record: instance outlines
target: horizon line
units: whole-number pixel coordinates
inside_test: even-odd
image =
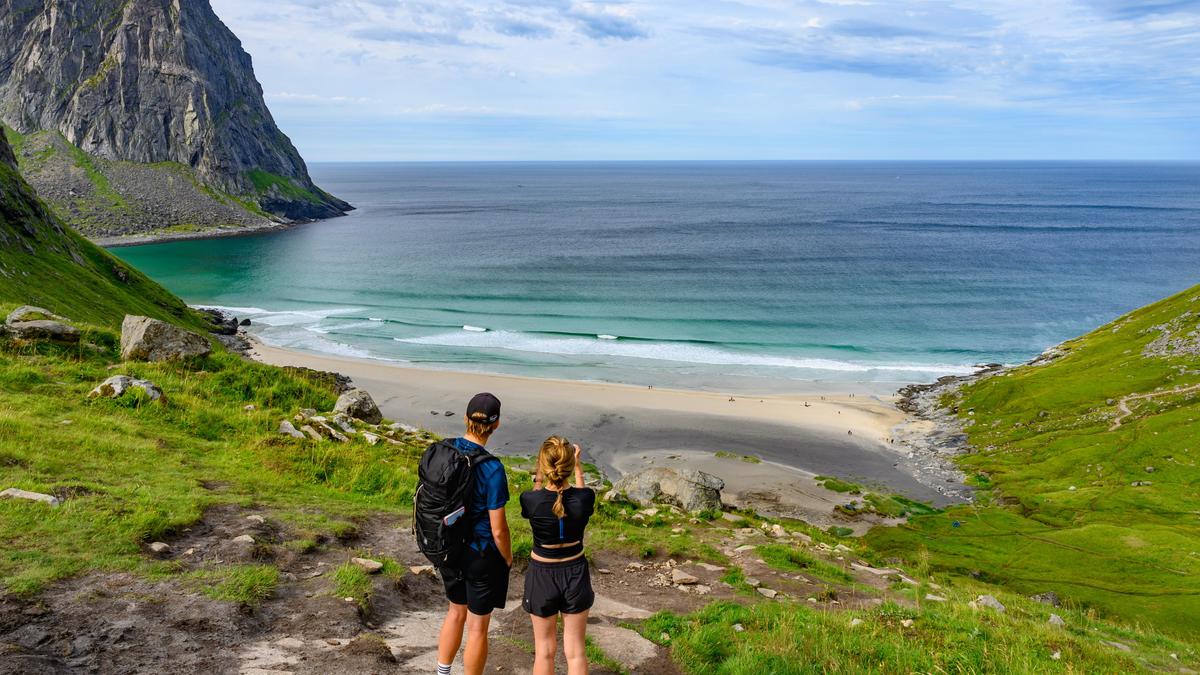
[[[752,159],[609,159],[338,159],[306,160],[308,164],[395,164],[400,163],[423,164],[487,163],[500,164],[505,163],[509,164],[618,163],[861,163],[1082,163],[1124,163],[1195,164],[1200,163],[1200,158],[1187,159],[1167,158],[1038,158],[1003,159],[993,158],[968,159]]]

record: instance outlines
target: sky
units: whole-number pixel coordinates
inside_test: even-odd
[[[273,116],[309,161],[466,160],[898,159],[1200,159],[1200,0],[911,0],[594,0],[212,0],[213,7],[250,53]]]

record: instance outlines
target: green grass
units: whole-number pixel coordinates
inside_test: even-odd
[[[739,455],[739,454],[727,451],[716,451],[715,456],[719,458],[730,459],[738,459],[745,462],[753,464],[759,464],[762,460],[756,456],[748,455]]]
[[[57,221],[36,198],[33,191],[12,167],[0,163],[0,241],[8,242],[0,246],[0,311],[22,304],[33,304],[80,322],[116,328],[127,313],[146,315],[175,322],[190,328],[204,328],[208,323],[177,298],[142,274],[84,239]],[[31,251],[16,242],[28,242]]]
[[[826,476],[816,476],[815,479],[821,486],[828,490],[841,493],[860,494],[863,488],[859,485],[832,477]]]
[[[1049,363],[1024,367],[974,383],[946,404],[958,409],[977,452],[960,458],[959,463],[979,489],[977,503],[911,519],[905,527],[874,529],[867,538],[880,553],[912,559],[915,551],[927,547],[934,568],[977,575],[1027,594],[1052,590],[1075,603],[1180,634],[1200,633],[1200,478],[1200,393],[1174,394],[1130,405],[1134,413],[1117,429],[1110,429],[1117,412],[1116,401],[1129,394],[1167,391],[1200,383],[1200,356],[1149,357],[1142,350],[1161,333],[1158,326],[1177,320],[1180,335],[1196,330],[1200,309],[1200,288],[1195,288],[1129,314],[1063,346],[1067,354]]]
[[[1127,639],[1081,614],[1067,613],[1068,629],[1047,626],[1045,608],[1023,607],[1007,614],[981,613],[958,603],[915,610],[889,603],[870,611],[826,612],[788,603],[737,604],[719,601],[695,613],[682,616],[667,612],[656,614],[639,626],[644,637],[667,647],[684,672],[699,675],[788,675],[794,673],[1107,673],[1130,672],[1150,667],[1179,669],[1169,652],[1194,660],[1192,648],[1159,636],[1149,636],[1136,657],[1100,644],[1101,639]],[[863,622],[851,628],[850,624],[855,617]]]
[[[200,589],[206,596],[218,600],[232,602],[247,606],[257,606],[271,597],[279,581],[280,575],[278,568],[268,565],[244,565],[217,568],[190,573],[186,578],[200,585]]]
[[[372,583],[369,574],[358,566],[351,562],[347,562],[337,568],[333,576],[334,584],[333,595],[339,598],[352,599],[361,607],[366,608],[369,604],[372,591]]]
[[[299,186],[290,178],[257,169],[246,172],[246,176],[251,182],[259,194],[265,194],[274,189],[284,196],[313,203],[320,203],[320,198],[314,193]]]
[[[83,169],[95,189],[98,196],[110,202],[112,208],[120,210],[127,208],[128,204],[124,197],[114,189],[106,176],[87,153],[68,141],[60,135],[60,140],[66,148],[75,166]]]
[[[797,548],[780,544],[770,544],[757,547],[756,552],[766,564],[776,569],[791,572],[803,572],[815,577],[828,581],[848,583],[854,579],[846,570],[838,566],[818,559],[806,552]]]

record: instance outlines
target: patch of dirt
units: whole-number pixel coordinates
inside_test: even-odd
[[[39,673],[131,673],[181,671],[216,673],[237,671],[238,661],[228,648],[263,630],[261,618],[232,604],[209,599],[198,593],[185,591],[172,582],[154,582],[124,574],[92,574],[59,584],[33,604],[10,599],[0,602],[0,612],[7,618],[0,626],[0,675]]]
[[[206,598],[195,579],[148,580],[126,573],[92,574],[55,585],[35,601],[0,597],[0,675],[35,673],[133,673],[174,671],[255,675],[353,673],[429,673],[434,669],[438,634],[446,608],[441,580],[429,573],[372,576],[372,594],[367,608],[334,595],[333,571],[355,556],[392,558],[406,567],[426,565],[403,520],[377,516],[361,521],[350,541],[326,540],[314,551],[302,552],[282,545],[299,535],[264,511],[225,505],[210,508],[201,521],[179,533],[164,556],[186,571],[210,570],[264,560],[280,568],[280,582],[272,597],[256,609]],[[629,672],[677,674],[667,651],[627,628],[660,610],[688,613],[721,598],[742,602],[807,601],[811,596],[822,609],[841,609],[879,604],[870,589],[850,590],[805,575],[780,572],[762,563],[748,546],[787,542],[852,572],[862,585],[882,590],[895,578],[850,569],[850,555],[792,538],[774,539],[757,530],[728,528],[715,523],[720,547],[745,574],[780,594],[774,601],[721,582],[727,568],[694,560],[670,559],[634,561],[613,552],[594,552],[592,578],[598,599],[589,616],[592,639]],[[528,672],[532,658],[532,628],[521,604],[524,570],[513,571],[507,606],[492,616],[488,672]],[[679,584],[671,581],[675,569],[695,579],[695,583]],[[566,673],[560,642],[557,671]],[[593,663],[592,673],[610,672]],[[254,543],[233,541],[248,534]]]

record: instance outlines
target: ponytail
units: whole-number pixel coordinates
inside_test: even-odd
[[[556,517],[561,518],[565,517],[565,508],[563,502],[563,491],[567,486],[568,479],[575,470],[575,459],[573,447],[568,440],[560,436],[551,436],[542,444],[538,459],[538,467],[546,482],[546,486],[555,488],[558,493],[552,510]]]

